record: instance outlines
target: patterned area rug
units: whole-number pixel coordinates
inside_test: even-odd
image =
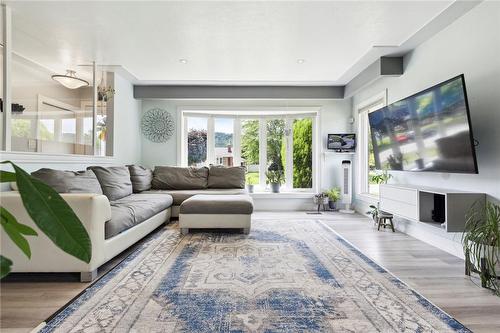
[[[467,328],[435,306],[367,257],[319,220],[269,220],[254,220],[251,235],[224,233],[194,233],[183,237],[175,226],[168,226],[148,239],[141,247],[87,290],[46,324],[41,332],[278,332],[470,332]]]

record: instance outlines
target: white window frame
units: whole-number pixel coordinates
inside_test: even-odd
[[[357,160],[357,192],[359,197],[363,199],[373,200],[379,196],[369,193],[369,153],[368,144],[369,140],[368,135],[369,124],[368,119],[368,114],[381,108],[387,105],[387,90],[375,95],[359,104],[355,108],[358,115],[358,131],[357,135],[358,139]]]
[[[267,138],[266,119],[285,119],[286,152],[285,175],[286,182],[281,192],[299,192],[316,193],[319,187],[318,180],[319,163],[317,159],[319,155],[317,151],[318,147],[318,124],[319,108],[276,108],[276,107],[257,109],[236,109],[213,108],[186,107],[177,109],[181,120],[180,122],[182,130],[179,136],[178,151],[178,156],[181,166],[187,166],[187,137],[188,133],[187,122],[187,117],[192,117],[207,118],[207,156],[206,165],[215,163],[214,141],[215,137],[214,124],[214,119],[219,117],[234,119],[233,124],[234,128],[233,137],[233,153],[234,165],[240,165],[241,161],[241,121],[252,119],[259,120],[259,190],[263,191],[266,187],[267,155]],[[312,188],[305,189],[293,188],[293,135],[292,131],[293,119],[311,118],[313,127],[312,148]],[[272,111],[276,113],[262,114],[262,111]],[[247,111],[246,114],[239,114],[239,111]]]

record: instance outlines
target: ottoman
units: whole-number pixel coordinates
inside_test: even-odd
[[[180,206],[179,221],[179,225],[183,234],[187,234],[190,228],[234,228],[243,229],[244,233],[249,234],[251,225],[251,215],[253,211],[253,203],[252,198],[248,195],[195,195],[183,201]]]

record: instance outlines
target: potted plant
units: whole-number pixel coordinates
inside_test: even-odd
[[[365,213],[371,215],[374,222],[377,223],[378,221],[379,207],[379,203],[377,203],[377,206],[373,205],[368,206],[372,209],[369,211]]]
[[[254,191],[254,185],[258,184],[257,183],[256,179],[253,177],[248,177],[249,173],[247,173],[246,181],[247,185],[247,189],[249,193],[253,193]]]
[[[313,203],[318,206],[317,207],[318,213],[320,210],[321,205],[323,205],[323,210],[325,210],[325,205],[327,205],[329,200],[328,195],[324,192],[320,193],[313,196]]]
[[[375,175],[371,176],[373,182],[377,184],[387,184],[388,180],[393,177],[392,176],[392,175],[388,173],[388,169],[387,168],[383,170],[382,171],[382,172]]]
[[[500,286],[498,281],[500,272],[500,206],[487,201],[485,206],[482,202],[476,202],[467,213],[464,233],[462,239],[465,257],[465,272],[468,276],[473,272],[478,273],[481,280],[482,287],[493,289],[496,294],[500,297]]]
[[[328,198],[328,204],[330,209],[335,210],[336,208],[336,203],[340,198],[340,187],[335,187],[325,192]]]
[[[284,175],[282,171],[280,170],[271,170],[267,172],[266,173],[267,182],[271,187],[271,191],[274,193],[279,193],[280,191],[280,187],[284,182]]]

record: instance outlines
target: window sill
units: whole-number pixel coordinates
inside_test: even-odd
[[[258,199],[273,199],[271,198],[278,199],[288,198],[293,199],[311,199],[314,195],[314,193],[310,192],[282,192],[278,193],[266,192],[254,192],[256,193],[252,193],[248,194],[253,198]]]

